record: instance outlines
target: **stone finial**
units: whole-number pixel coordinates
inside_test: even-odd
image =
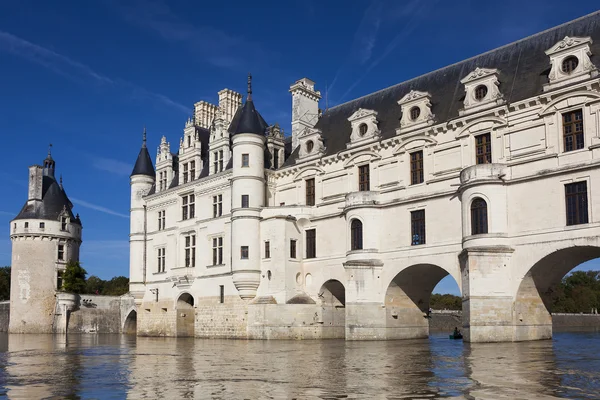
[[[144,124],[143,133],[143,142],[142,147],[145,148],[146,148],[147,138],[146,128]]]
[[[251,73],[248,74],[248,78],[247,85],[248,85],[247,90],[247,101],[251,101],[252,99],[252,77]]]
[[[51,149],[53,145],[50,143],[48,147],[48,153],[47,157],[48,159],[52,159],[51,154]]]

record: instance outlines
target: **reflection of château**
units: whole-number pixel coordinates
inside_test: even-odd
[[[600,210],[594,209],[594,179],[600,179],[600,81],[597,68],[600,51],[600,13],[596,13],[514,43],[321,112],[317,107],[321,95],[308,78],[292,84],[292,136],[287,142],[277,124],[269,126],[255,108],[250,85],[245,103],[241,95],[228,89],[219,92],[219,106],[202,101],[196,104],[194,117],[187,121],[176,154],[163,136],[158,150],[155,170],[144,141],[131,177],[131,293],[137,298],[138,334],[212,337],[388,339],[422,337],[429,333],[425,313],[432,289],[448,273],[460,284],[463,298],[463,332],[469,341],[508,341],[551,338],[551,319],[545,304],[549,288],[579,263],[600,256]]]

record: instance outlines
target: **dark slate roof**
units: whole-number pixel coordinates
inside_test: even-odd
[[[132,172],[130,176],[139,175],[144,175],[149,176],[155,178],[155,172],[152,160],[147,149],[145,140],[139,153],[134,167]]]
[[[351,125],[348,119],[359,108],[376,110],[382,139],[393,138],[401,116],[401,108],[396,102],[412,90],[427,92],[431,95],[432,111],[438,123],[457,118],[459,109],[463,108],[464,88],[460,81],[477,67],[484,68],[494,68],[499,70],[500,90],[508,104],[541,94],[543,84],[547,83],[550,67],[549,58],[544,52],[566,36],[591,37],[593,41],[591,48],[592,55],[591,60],[596,66],[600,66],[600,11],[493,50],[359,98],[326,110],[314,128],[321,129],[327,156],[345,149],[351,134]],[[292,165],[296,159],[300,149],[296,148],[286,162],[285,166]]]
[[[80,219],[75,217],[72,212],[72,204],[59,184],[53,176],[43,176],[42,181],[42,201],[33,202],[31,205],[25,204],[15,219],[37,219],[58,220],[63,210],[66,210],[72,222],[81,225]]]
[[[252,99],[247,99],[244,105],[237,110],[233,118],[229,127],[229,133],[232,135],[243,133],[252,133],[265,136],[268,125],[258,111],[256,110]]]

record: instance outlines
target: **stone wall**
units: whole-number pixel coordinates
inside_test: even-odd
[[[431,314],[431,318],[429,320],[429,327],[430,333],[439,332],[452,332],[456,326],[460,330],[462,330],[462,311],[444,310],[433,310]]]
[[[224,302],[220,304],[220,297],[204,297],[199,299],[196,310],[195,336],[205,338],[247,338],[248,316],[248,301],[243,300],[237,295],[224,297]]]
[[[10,301],[4,301],[0,302],[0,332],[7,332],[8,330],[9,323],[10,307]]]
[[[552,315],[553,328],[561,328],[582,327],[589,328],[587,327],[600,328],[600,314],[574,314],[556,313]]]
[[[68,333],[121,333],[128,312],[134,307],[133,297],[125,296],[81,295],[78,310],[71,313],[68,328]]]

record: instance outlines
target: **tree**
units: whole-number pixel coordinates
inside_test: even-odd
[[[83,269],[78,261],[69,261],[66,266],[63,275],[63,282],[62,289],[66,292],[77,294],[81,294],[85,292],[86,286],[86,279],[87,272]]]
[[[122,276],[117,277],[113,277],[110,281],[106,282],[104,291],[101,293],[105,295],[120,296],[128,292],[129,292],[129,278]]]
[[[600,309],[600,271],[576,271],[563,278],[561,282],[553,288],[551,297],[552,301],[552,312],[563,313],[589,313],[592,308]]]
[[[92,275],[87,279],[86,284],[86,288],[85,293],[88,294],[103,294],[106,282],[100,278],[94,275]]]
[[[432,294],[430,300],[430,308],[440,310],[444,309],[449,310],[462,310],[462,301],[461,297],[449,294]]]
[[[0,268],[0,301],[9,300],[10,298],[10,292],[11,270],[11,266],[7,266]]]

